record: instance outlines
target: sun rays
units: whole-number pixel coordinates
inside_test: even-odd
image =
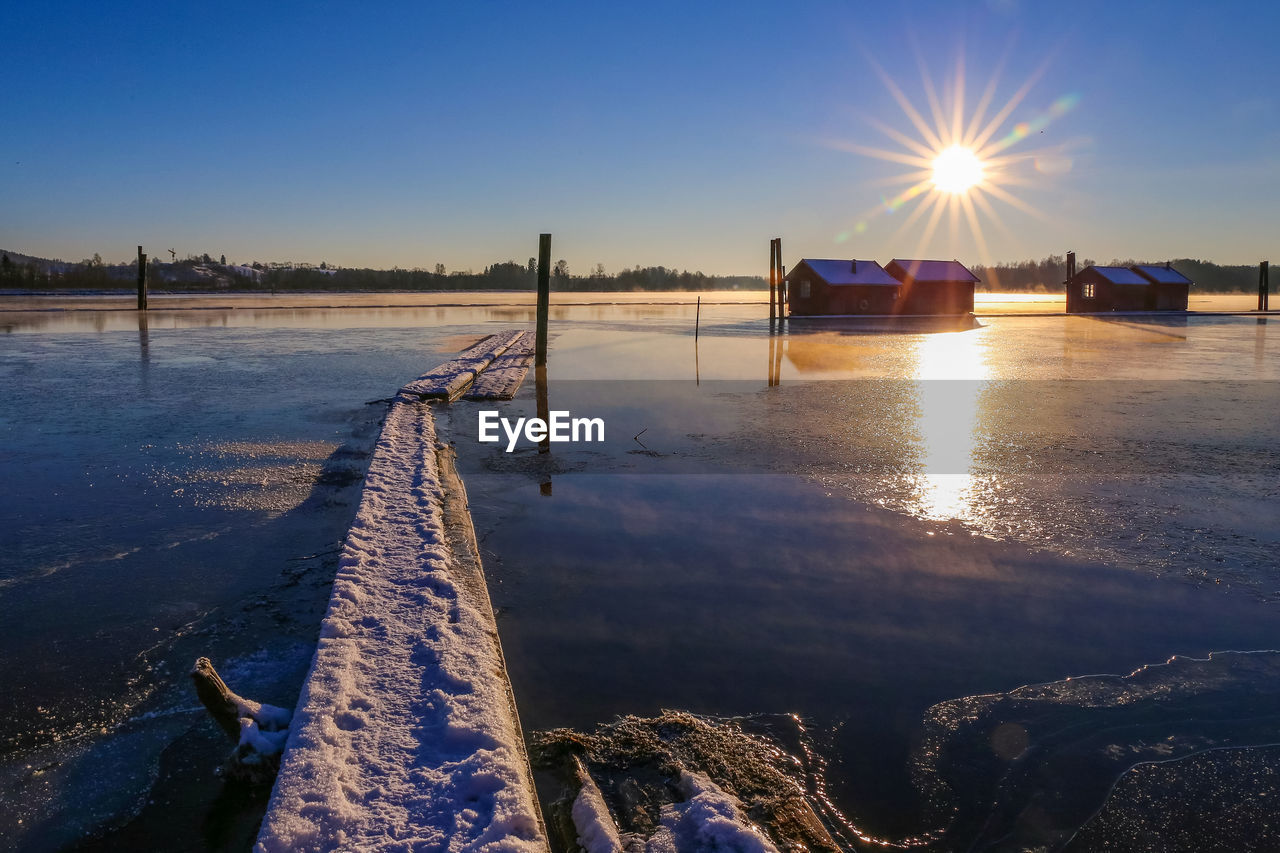
[[[1011,125],[1011,121],[1045,71],[1043,64],[999,108],[994,108],[1003,62],[995,70],[970,112],[966,110],[966,84],[963,57],[959,58],[949,84],[940,94],[917,51],[925,104],[920,110],[886,71],[868,57],[870,63],[914,131],[914,135],[871,116],[865,121],[893,144],[880,147],[840,141],[828,142],[831,147],[909,168],[871,183],[887,189],[876,206],[859,217],[851,233],[863,234],[878,215],[906,214],[889,240],[893,245],[916,234],[915,256],[921,255],[945,220],[954,244],[965,224],[981,259],[990,262],[984,225],[992,226],[1008,238],[1012,236],[996,205],[1012,209],[1016,214],[1044,218],[1044,214],[1018,195],[1015,188],[1031,189],[1039,184],[1038,175],[1062,174],[1072,163],[1061,147],[1048,146],[1033,150],[1013,150],[1030,137],[1040,135],[1051,123],[1075,107],[1079,97],[1070,93],[1055,100],[1049,108]],[[847,230],[835,238],[841,243],[853,235]]]

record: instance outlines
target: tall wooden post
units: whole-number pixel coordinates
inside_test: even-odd
[[[143,251],[143,247],[139,244],[138,249],[137,292],[137,306],[138,310],[146,310],[148,306],[147,303],[147,256]]]
[[[551,249],[551,233],[540,234],[537,276],[537,317],[535,355],[535,367],[545,366],[547,361],[550,263]]]
[[[1261,261],[1259,271],[1258,310],[1263,311],[1269,310],[1269,261]]]
[[[786,288],[785,277],[785,268],[783,264],[782,251],[782,239],[780,237],[775,238],[776,248],[778,287],[778,317],[785,318],[784,300],[784,296]]]
[[[776,239],[771,239],[770,244],[769,299],[769,318],[772,323],[776,318],[776,294],[777,278],[776,274],[777,258],[777,250]]]

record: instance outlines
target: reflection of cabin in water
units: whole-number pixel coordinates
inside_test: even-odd
[[[803,259],[784,278],[787,283],[791,315],[806,315],[894,314],[901,287],[900,282],[891,276],[875,261],[859,260]]]
[[[1169,265],[1138,265],[1130,267],[1108,266],[1090,266],[1071,276],[1066,285],[1067,313],[1085,313],[1119,311],[1187,310],[1191,281]]]
[[[901,302],[896,313],[911,314],[961,314],[972,313],[974,305],[974,291],[978,278],[958,261],[920,260],[893,259],[885,268],[888,273],[903,284]]]

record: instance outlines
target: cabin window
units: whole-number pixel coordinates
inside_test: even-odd
[[[1082,298],[1087,299],[1093,299],[1095,296],[1095,285],[1092,283],[1084,283],[1082,286]]]
[[[810,298],[810,283],[807,279],[800,282],[800,298],[805,299]]]

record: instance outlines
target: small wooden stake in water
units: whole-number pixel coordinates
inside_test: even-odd
[[[540,234],[537,276],[537,317],[535,355],[535,366],[545,366],[547,362],[549,295],[549,273],[551,249],[551,233]]]
[[[1261,261],[1259,270],[1258,311],[1264,311],[1269,309],[1269,261]]]
[[[700,295],[697,299],[695,319],[695,342],[698,339],[700,322]]]
[[[141,244],[138,248],[137,295],[137,306],[138,310],[147,310],[147,256],[143,251]]]

